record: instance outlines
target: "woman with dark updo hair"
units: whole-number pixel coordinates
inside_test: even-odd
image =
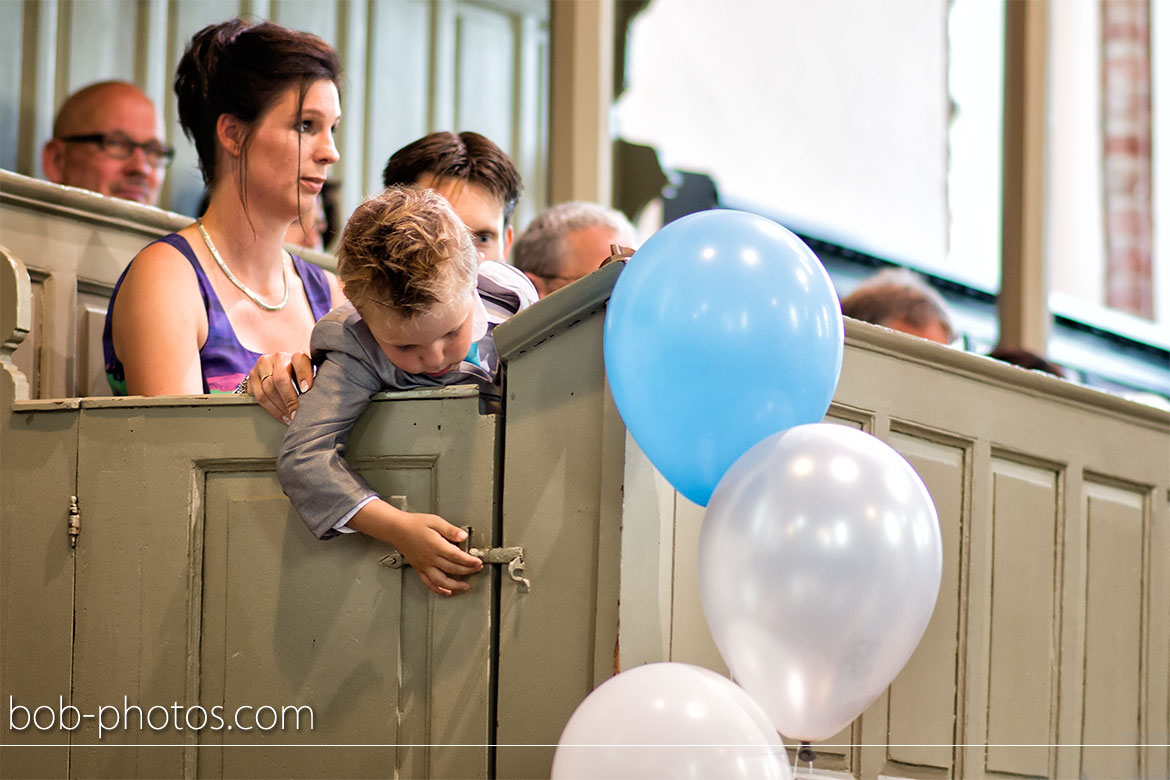
[[[339,155],[333,139],[340,116],[340,63],[335,50],[318,37],[268,22],[252,23],[236,19],[204,28],[192,38],[176,70],[175,85],[181,127],[194,143],[210,198],[206,211],[194,224],[152,243],[137,254],[119,280],[110,303],[103,337],[107,375],[115,394],[170,395],[242,391],[253,394],[270,414],[287,422],[296,411],[297,389],[307,389],[314,379],[307,351],[314,322],[344,300],[336,277],[284,251],[281,241],[292,222],[312,220],[317,197]]]

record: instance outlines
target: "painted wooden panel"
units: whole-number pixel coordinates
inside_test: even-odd
[[[111,79],[134,80],[136,44],[141,38],[138,28],[138,3],[133,0],[88,0],[84,2],[62,3],[58,44],[58,61],[62,64],[58,75],[64,96],[96,80]]]
[[[729,671],[716,645],[705,620],[689,620],[684,618],[703,615],[699,586],[699,536],[705,512],[704,508],[679,495],[674,509],[674,542],[673,575],[674,580],[671,627],[670,660],[703,666],[729,676]]]
[[[516,153],[516,143],[513,112],[508,109],[515,104],[517,39],[515,25],[510,14],[470,5],[461,5],[456,20],[457,73],[455,126],[460,130],[473,130],[494,140],[509,156]]]
[[[542,19],[524,15],[518,19],[520,34],[518,69],[519,87],[515,125],[516,135],[511,156],[522,173],[525,187],[524,192],[514,217],[514,224],[519,232],[549,201],[548,189],[549,119],[549,66],[550,58],[547,23]]]
[[[1125,582],[1114,592],[1111,579],[1087,574],[1094,566],[1086,523],[1079,518],[1083,484],[1105,479],[1083,475],[1112,474],[1102,484],[1156,485],[1155,495],[1164,498],[1170,473],[1170,418],[1165,413],[868,326],[849,323],[843,371],[828,421],[859,426],[894,444],[921,473],[939,508],[944,548],[943,582],[934,616],[919,649],[892,684],[850,727],[819,746],[815,768],[859,777],[938,777],[1075,776],[1097,770],[1078,747],[1084,723],[1113,722],[1110,706],[1089,718],[1101,698],[1081,690],[1087,664],[1094,664],[1086,633],[1125,657],[1119,668],[1138,667],[1144,746],[1137,750],[1139,777],[1163,777],[1167,768],[1164,742],[1170,614],[1153,606],[1170,602],[1164,502],[1154,500],[1139,547],[1150,568],[1140,576],[1149,628],[1124,620],[1095,627],[1088,589],[1101,588],[1098,599],[1129,598]],[[635,445],[625,447],[620,640],[624,656],[628,638],[633,663],[680,659],[726,669],[713,651],[696,594],[695,527],[702,514],[666,486]],[[497,328],[497,341],[509,362],[509,386],[548,422],[544,429],[524,426],[525,448],[547,437],[560,438],[561,405],[528,385],[556,372],[573,370],[554,357],[568,333],[591,330],[601,316],[599,288],[618,275],[608,267]],[[547,470],[539,475],[541,489],[555,491],[571,475]],[[588,346],[573,340],[572,360],[601,351],[600,341]],[[1123,555],[1110,548],[1105,559],[1130,560],[1131,548]],[[514,407],[509,408],[509,441],[514,445]],[[1123,643],[1105,637],[1113,630],[1127,632]],[[673,559],[662,554],[663,544],[673,544]],[[1058,739],[1072,749],[1049,748]]]
[[[378,36],[370,35],[369,68],[366,84],[350,82],[352,93],[346,100],[345,111],[364,101],[367,153],[363,174],[361,195],[376,192],[382,188],[382,171],[393,152],[429,131],[428,115],[432,82],[431,63],[432,43],[425,31],[430,30],[432,5],[424,0],[404,0],[403,2],[375,3],[369,8],[371,31],[378,30]],[[359,170],[348,164],[347,171]]]
[[[624,511],[633,517],[645,518],[640,522],[627,524],[622,531],[621,578],[625,592],[620,604],[619,622],[622,627],[619,664],[622,669],[671,657],[673,617],[672,613],[674,552],[675,504],[680,498],[665,479],[655,470],[631,436],[626,438],[625,462],[632,475],[627,481],[650,485],[652,489],[626,492],[623,497]]]
[[[6,777],[66,777],[68,770],[68,747],[72,734],[66,730],[36,727],[60,717],[61,707],[72,705],[71,676],[75,558],[68,531],[72,496],[76,495],[77,418],[68,407],[27,414],[13,413],[14,399],[28,389],[11,361],[11,348],[32,325],[31,290],[24,265],[0,248],[0,698],[8,714],[0,720],[0,745],[32,745],[36,748],[5,748],[0,759],[0,772]]]
[[[0,3],[0,168],[14,170],[19,167],[16,140],[20,136],[22,60],[22,55],[25,15],[25,4],[6,0]]]
[[[1057,475],[1051,470],[996,457],[992,463],[993,483],[993,559],[991,577],[990,645],[986,770],[1026,775],[1045,776],[1052,775],[1053,708],[1057,658],[1054,636],[1057,619],[1055,580],[1057,501]]]
[[[271,0],[268,10],[264,17],[293,29],[311,31],[333,45],[337,44],[339,31],[338,27],[339,3],[335,0]]]
[[[242,705],[311,706],[312,728],[201,734],[201,745],[230,744],[228,748],[198,751],[199,773],[206,777],[377,776],[403,764],[411,751],[398,749],[400,712],[404,709],[403,682],[425,680],[429,626],[404,620],[403,597],[426,604],[427,593],[411,570],[392,570],[378,564],[387,547],[359,534],[323,544],[310,534],[292,510],[271,472],[208,472],[204,521],[201,678],[200,700],[204,707],[222,706],[228,712]],[[434,488],[428,465],[363,472],[382,494],[418,497],[416,509],[428,510]],[[288,744],[366,744],[384,747],[344,751],[281,750]],[[413,701],[428,701],[407,687]]]
[[[1086,702],[1082,727],[1082,778],[1139,777],[1142,703],[1141,644],[1144,605],[1143,582],[1146,572],[1143,549],[1146,498],[1141,492],[1090,482],[1084,488],[1084,513],[1088,529],[1084,635],[1085,649],[1083,694]]]
[[[918,646],[889,691],[888,759],[902,763],[949,770],[953,765],[953,744],[957,741],[955,700],[958,694],[956,659],[959,653],[959,619],[962,609],[960,574],[962,565],[964,518],[964,488],[967,482],[968,450],[966,446],[931,441],[920,433],[896,433],[891,433],[888,443],[908,460],[926,484],[938,512],[942,537],[943,566],[938,599],[930,622]]]
[[[80,546],[73,687],[83,712],[127,697],[138,706],[185,704],[313,707],[316,721],[314,732],[221,733],[131,728],[103,735],[102,744],[176,744],[144,751],[74,748],[73,765],[79,775],[156,777],[195,771],[204,776],[285,776],[299,774],[368,776],[386,771],[386,751],[359,751],[346,755],[277,750],[280,744],[368,741],[417,745],[466,744],[481,747],[447,752],[422,748],[395,751],[391,757],[404,776],[482,776],[486,773],[489,715],[490,576],[476,579],[471,593],[441,602],[424,590],[413,571],[394,571],[377,564],[390,548],[362,538],[318,542],[292,513],[271,471],[283,428],[244,398],[93,400],[83,406],[80,432],[81,501],[90,518]],[[379,488],[406,496],[410,507],[440,513],[452,522],[490,530],[494,512],[494,418],[479,415],[476,394],[460,388],[402,401],[376,402],[354,429],[350,458]],[[272,745],[274,750],[226,747],[222,752],[189,750],[197,741]],[[77,742],[96,743],[95,728],[86,724]]]
[[[78,396],[95,396],[108,395],[112,393],[106,376],[102,338],[111,290],[101,291],[92,287],[90,291],[78,290],[77,333],[77,352],[74,375],[74,387]]]
[[[859,777],[1165,776],[1170,634],[1170,533],[1170,417],[1163,412],[870,328],[850,329],[835,421],[861,425],[893,443],[920,470],[939,507],[944,529],[944,586],[923,646],[890,689],[819,757],[815,767]],[[497,420],[476,415],[473,394],[417,392],[375,405],[354,430],[355,458],[377,479],[459,524],[491,528],[502,500],[502,543],[525,546],[531,592],[500,576],[498,647],[486,622],[459,611],[491,595],[486,576],[467,600],[411,599],[411,573],[401,573],[399,626],[431,625],[424,659],[412,666],[417,646],[402,638],[403,673],[396,693],[398,742],[484,744],[490,734],[491,663],[499,659],[497,742],[551,745],[579,699],[613,672],[621,596],[622,637],[647,625],[637,643],[638,661],[668,659],[671,639],[700,635],[704,616],[671,601],[679,557],[698,508],[677,511],[674,495],[641,494],[649,464],[622,463],[636,456],[605,387],[600,344],[605,295],[621,268],[611,266],[523,312],[495,333],[509,365],[505,450],[496,451]],[[359,540],[335,540],[322,552],[283,507],[269,470],[282,430],[246,398],[30,401],[13,412],[13,375],[1,364],[3,541],[30,533],[8,507],[13,496],[59,529],[41,473],[69,482],[56,459],[78,460],[83,529],[76,560],[75,703],[199,701],[219,684],[221,700],[241,701],[269,688],[289,693],[341,691],[351,679],[321,666],[302,642],[321,635],[331,650],[347,630],[377,650],[383,637],[361,633],[390,609],[361,585],[385,579],[359,570],[370,556]],[[197,765],[194,735],[116,732],[102,742],[178,739],[178,747],[131,751],[73,750],[73,775],[217,775],[216,765]],[[52,630],[62,611],[39,596],[61,586],[49,564],[30,555],[2,560],[0,602],[6,618]],[[483,776],[492,763],[482,750],[462,748],[397,755],[401,776]],[[547,776],[551,748],[502,747],[496,755],[496,776]],[[12,682],[8,658],[39,658],[41,635],[3,632],[4,692]],[[214,759],[244,774],[289,774],[313,767],[258,760],[230,751]],[[431,504],[419,501],[401,458],[433,459]],[[63,644],[52,634],[43,685],[59,686]],[[1076,742],[1108,738],[1118,746],[1136,727],[1144,746],[1080,750]],[[335,614],[304,587],[318,578],[337,594]],[[935,749],[947,728],[955,732],[954,759]],[[12,291],[5,286],[0,321],[10,329]],[[315,572],[321,554],[354,563]],[[94,742],[93,727],[73,734],[74,743]],[[267,653],[272,668],[247,673]],[[642,547],[647,528],[660,542]],[[1028,747],[1060,741],[1072,748]],[[896,737],[920,746],[885,745]]]
[[[617,591],[620,569],[617,524],[621,509],[621,475],[624,435],[603,382],[601,352],[590,347],[601,339],[602,321],[595,319],[555,338],[558,348],[520,366],[508,376],[506,438],[517,446],[505,447],[503,471],[516,477],[503,483],[503,545],[523,545],[532,589],[524,593],[505,577],[501,588],[497,774],[501,777],[541,777],[549,774],[553,750],[565,722],[584,695],[613,673],[617,652]]]

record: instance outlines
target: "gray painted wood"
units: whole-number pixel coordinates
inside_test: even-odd
[[[1167,531],[1170,472],[1170,415],[1161,410],[865,324],[848,321],[844,369],[828,420],[859,426],[895,446],[919,471],[938,506],[944,546],[944,571],[938,605],[919,648],[889,689],[850,728],[818,747],[817,767],[861,777],[996,777],[1006,775],[1162,778],[1170,769],[1170,755],[1163,745],[1170,721],[1170,629]],[[698,598],[695,561],[702,510],[671,491],[632,442],[627,442],[623,491],[619,641],[623,665],[663,660],[693,662],[727,673],[705,626]],[[589,387],[588,367],[599,353],[604,300],[620,269],[609,266],[499,327],[496,337],[509,364],[510,400],[530,394],[529,378],[557,388],[572,374],[571,387]],[[602,423],[581,409],[570,417],[562,390],[524,400],[524,447],[551,454],[571,450],[583,431]],[[545,467],[529,488],[554,497],[591,473]],[[587,598],[588,578],[578,572],[565,586],[567,610]],[[574,542],[548,550],[566,567],[572,555],[592,552]],[[514,450],[518,408],[508,407],[508,452]],[[557,724],[544,723],[541,741],[556,741]],[[542,522],[556,526],[555,503],[541,512]],[[525,694],[502,689],[500,706]],[[506,496],[526,492],[508,479]],[[553,655],[545,663],[565,666],[564,655]],[[500,654],[506,658],[510,640],[505,632]],[[540,756],[524,767],[538,772]],[[589,523],[577,517],[566,528]],[[533,676],[548,672],[529,664]]]
[[[444,600],[426,596],[410,574],[377,566],[378,545],[357,538],[318,544],[304,532],[277,490],[271,467],[282,429],[246,398],[33,399],[10,354],[31,329],[33,290],[21,263],[0,265],[0,433],[0,484],[3,488],[0,701],[11,691],[42,704],[67,688],[79,708],[135,697],[143,703],[286,703],[255,698],[303,697],[318,710],[322,743],[355,733],[391,745],[502,743],[498,748],[406,748],[322,755],[279,747],[305,735],[272,734],[269,748],[198,748],[212,734],[110,734],[106,742],[177,742],[178,747],[102,751],[83,747],[94,728],[74,735],[75,746],[36,752],[5,749],[3,775],[58,774],[66,758],[74,775],[333,775],[486,776],[493,760],[499,776],[546,776],[553,750],[559,734],[576,704],[619,665],[681,659],[723,670],[698,605],[694,561],[701,510],[670,491],[627,437],[605,385],[601,344],[605,300],[622,267],[613,264],[549,297],[495,331],[508,367],[506,420],[479,416],[474,394],[462,389],[399,394],[375,404],[354,432],[353,456],[379,486],[459,523],[490,530],[492,543],[524,546],[530,592],[501,577],[495,615],[491,576],[477,579],[471,595]],[[856,722],[821,749],[817,767],[857,777],[1165,777],[1170,770],[1170,612],[1170,413],[850,320],[844,368],[829,420],[863,428],[896,447],[920,471],[940,510],[945,562],[938,608],[916,653],[890,688]],[[76,553],[69,548],[63,521],[65,493],[79,495],[83,528]]]

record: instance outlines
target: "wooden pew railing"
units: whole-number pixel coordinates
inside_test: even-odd
[[[535,305],[495,331],[508,367],[505,417],[479,416],[475,394],[463,389],[398,394],[375,403],[354,432],[351,455],[382,492],[475,528],[492,545],[523,547],[529,591],[496,572],[477,577],[469,597],[430,598],[412,573],[378,565],[388,548],[363,538],[317,543],[291,511],[271,472],[282,429],[246,398],[33,399],[11,356],[31,326],[31,286],[18,260],[0,263],[0,663],[0,700],[30,705],[70,704],[90,713],[108,705],[312,706],[315,731],[236,732],[123,730],[0,730],[0,774],[7,776],[388,776],[547,777],[553,746],[573,709],[616,666],[671,659],[723,669],[699,609],[695,568],[700,511],[666,487],[630,440],[606,388],[601,339],[606,300],[621,267],[610,266]],[[1166,777],[1170,766],[1170,413],[855,322],[848,322],[844,371],[829,419],[863,428],[893,445],[920,471],[938,506],[944,541],[944,580],[935,614],[919,649],[893,685],[846,732],[818,747],[817,767],[847,777]],[[358,744],[381,747],[343,750],[286,746]],[[71,547],[70,516],[79,517],[80,533]]]
[[[851,727],[817,747],[817,768],[855,777],[1170,777],[1170,425],[1170,413],[1053,378],[851,320],[847,322],[844,367],[828,421],[863,428],[896,448],[920,472],[938,507],[944,547],[943,581],[934,615],[920,646],[895,682]],[[528,621],[527,630],[551,638],[500,659],[500,738],[503,743],[551,743],[583,693],[609,676],[616,646],[622,667],[665,659],[693,663],[727,673],[702,615],[697,583],[697,543],[703,511],[668,487],[627,435],[606,388],[601,344],[605,302],[620,269],[609,266],[498,327],[495,340],[508,360],[503,545],[524,544],[532,578],[576,577],[581,610],[553,604],[539,588],[521,606],[503,593],[504,625],[513,609]],[[500,747],[501,776],[539,775],[551,755]],[[546,723],[523,720],[517,689],[535,679],[547,683]],[[593,662],[562,674],[557,690],[542,651],[559,658],[585,646]],[[540,481],[512,478],[536,472]]]
[[[20,262],[6,253],[0,260],[0,496],[0,699],[36,715],[43,726],[65,705],[91,717],[72,730],[31,726],[19,708],[0,725],[0,775],[7,777],[486,777],[493,722],[489,669],[494,591],[499,582],[490,575],[475,579],[471,592],[449,600],[433,600],[412,571],[382,565],[391,548],[358,534],[320,543],[295,516],[275,477],[274,460],[284,430],[249,398],[232,396],[29,400],[27,383],[10,358],[31,323],[31,286]],[[383,495],[474,529],[473,545],[491,547],[496,517],[497,419],[480,415],[474,387],[399,394],[375,401],[353,432],[350,458]],[[237,730],[196,729],[219,714],[229,724],[240,707],[250,707]],[[370,747],[310,749],[293,745],[365,745]],[[302,707],[298,728],[288,707]]]

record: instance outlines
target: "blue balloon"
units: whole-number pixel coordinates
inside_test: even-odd
[[[689,215],[662,228],[635,253],[616,282],[609,301],[604,330],[604,359],[611,392],[624,422],[643,452],[679,492],[704,507],[721,477],[738,457],[767,436],[800,424],[819,422],[827,411],[838,382],[843,354],[843,320],[835,289],[816,255],[794,234],[771,220],[742,211],[716,210]]]

